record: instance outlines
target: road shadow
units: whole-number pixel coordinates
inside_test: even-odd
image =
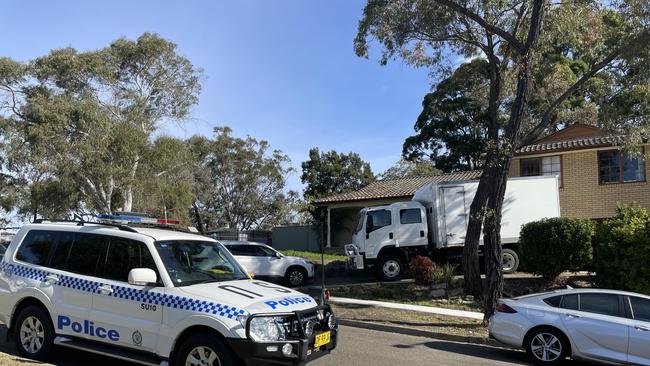
[[[520,351],[509,349],[477,344],[460,343],[440,341],[429,341],[421,344],[431,349],[465,355],[484,359],[488,360],[508,362],[523,365],[532,365],[524,351]],[[567,360],[563,365],[570,366],[586,366],[592,364],[571,360]]]

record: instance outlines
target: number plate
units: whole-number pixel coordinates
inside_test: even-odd
[[[316,335],[315,339],[314,348],[318,348],[329,343],[330,343],[330,339],[331,335],[330,331],[329,331]]]

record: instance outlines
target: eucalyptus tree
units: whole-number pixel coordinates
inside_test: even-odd
[[[154,34],[145,33],[136,40],[118,39],[107,47],[91,51],[80,52],[72,48],[57,49],[24,65],[4,58],[0,66],[2,84],[5,116],[10,122],[6,137],[9,165],[17,169],[29,182],[41,175],[71,178],[80,190],[86,206],[91,209],[109,212],[116,209],[131,210],[137,175],[153,135],[164,121],[183,121],[199,98],[201,70],[177,52],[177,45]]]
[[[367,57],[371,39],[383,45],[381,64],[399,58],[416,67],[432,67],[434,71],[447,72],[458,58],[481,57],[487,61],[489,85],[487,104],[487,140],[482,174],[477,192],[471,206],[463,263],[466,281],[466,291],[484,299],[484,311],[486,320],[493,314],[497,298],[502,294],[503,278],[501,263],[500,227],[501,211],[510,161],[517,147],[532,141],[557,125],[581,115],[601,122],[619,119],[613,116],[606,120],[607,102],[623,94],[626,87],[647,90],[647,67],[650,36],[650,12],[647,0],[625,0],[610,2],[586,1],[508,0],[368,0],[354,45],[357,55]],[[628,115],[612,127],[631,127],[632,132],[644,129],[648,116],[627,107]],[[483,290],[479,274],[478,245],[482,227],[488,286]]]

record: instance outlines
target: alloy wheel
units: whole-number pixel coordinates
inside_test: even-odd
[[[291,285],[296,286],[302,284],[303,280],[303,276],[302,272],[298,270],[295,270],[291,272],[289,276],[289,281]]]
[[[188,355],[186,359],[185,366],[221,366],[221,363],[218,357],[216,352],[210,348],[206,346],[198,346],[193,349]]]
[[[34,316],[25,317],[20,329],[20,341],[22,346],[26,352],[34,354],[40,351],[45,341],[45,335],[44,326],[38,318]]]
[[[531,350],[533,355],[539,360],[546,362],[552,362],[556,360],[561,356],[562,352],[562,342],[555,335],[548,333],[540,333],[531,339]]]

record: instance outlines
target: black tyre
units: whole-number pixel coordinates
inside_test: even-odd
[[[308,276],[307,272],[304,268],[300,267],[291,267],[286,271],[284,279],[286,284],[291,287],[297,287],[303,285],[307,280]]]
[[[231,366],[238,365],[239,363],[225,344],[219,338],[212,334],[208,333],[198,333],[193,335],[182,343],[179,348],[175,359],[174,366],[184,366],[188,365],[205,366]]]
[[[376,274],[378,278],[383,281],[395,281],[401,279],[404,269],[404,265],[398,257],[390,255],[385,255],[378,259],[375,265]]]
[[[502,252],[503,273],[507,274],[511,274],[516,272],[520,264],[520,260],[518,254],[514,250],[510,249],[503,249]]]
[[[532,332],[526,337],[525,342],[526,351],[531,360],[538,365],[558,365],[563,363],[569,355],[570,345],[565,335],[558,330],[551,328],[540,328]]]
[[[19,355],[36,360],[45,360],[50,354],[55,336],[54,330],[50,316],[46,310],[38,306],[29,306],[20,311],[12,325],[14,338]]]

